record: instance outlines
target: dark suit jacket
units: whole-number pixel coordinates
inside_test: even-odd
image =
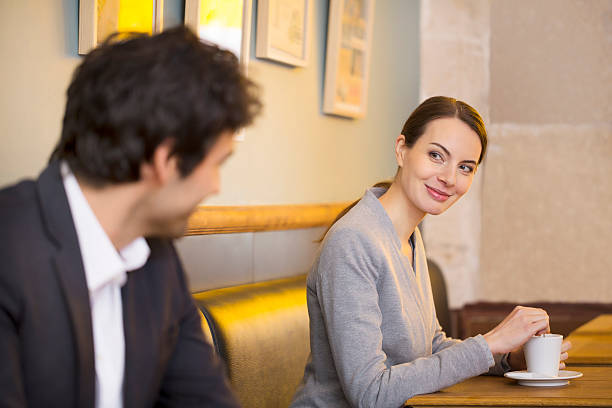
[[[95,376],[92,326],[88,291],[77,237],[59,170],[59,164],[55,162],[45,169],[37,181],[25,181],[0,191],[0,407],[95,407]],[[199,316],[187,288],[184,274],[174,248],[169,240],[148,239],[151,253],[145,267],[127,274],[127,282],[122,289],[125,347],[124,404],[125,408],[160,406],[210,406],[221,407],[238,405],[227,384],[219,361],[203,337]]]

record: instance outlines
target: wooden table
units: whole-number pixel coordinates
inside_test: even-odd
[[[572,348],[569,352],[569,357],[565,364],[571,366],[594,365],[612,365],[612,314],[603,314],[576,329],[566,338],[572,342]]]
[[[566,366],[597,365],[603,365],[612,366],[612,334],[608,335],[589,335],[571,334],[567,339],[572,342],[572,347],[569,352],[569,356],[566,362]]]
[[[577,334],[584,335],[612,335],[612,314],[602,314],[594,319],[579,327],[572,332],[571,335]]]
[[[585,376],[570,381],[569,385],[558,387],[531,387],[518,385],[515,381],[504,377],[483,376],[475,377],[435,393],[413,397],[406,402],[406,406],[419,407],[467,407],[471,406],[490,407],[502,407],[506,406],[519,407],[556,407],[579,406],[583,407],[592,406],[612,406],[612,367],[604,366],[585,367],[575,367],[574,370],[582,372]]]

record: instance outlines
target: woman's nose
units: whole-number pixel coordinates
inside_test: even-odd
[[[440,182],[447,186],[454,186],[456,180],[455,173],[452,169],[447,169],[438,175],[438,178]]]

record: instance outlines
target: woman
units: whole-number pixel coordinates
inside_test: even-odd
[[[531,336],[549,331],[548,314],[542,309],[518,307],[489,333],[461,341],[447,338],[436,318],[422,239],[417,226],[426,214],[441,214],[467,192],[486,151],[487,137],[482,118],[473,108],[463,102],[447,97],[434,97],[425,101],[411,114],[395,144],[395,155],[399,168],[389,188],[373,188],[329,229],[307,281],[307,293],[310,322],[311,356],[307,364],[303,381],[294,398],[292,407],[398,407],[413,395],[433,392],[461,381],[487,372],[500,374],[511,369],[521,369],[525,366],[520,348]],[[569,345],[565,344],[560,359],[566,359]]]

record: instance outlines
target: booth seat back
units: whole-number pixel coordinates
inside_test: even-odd
[[[207,321],[215,348],[226,363],[231,384],[243,406],[248,407],[287,407],[302,377],[309,352],[309,322],[306,303],[306,274],[297,277],[250,284],[195,293],[194,298]]]
[[[449,337],[453,332],[450,309],[449,309],[446,284],[444,276],[440,268],[437,263],[430,259],[427,260],[429,274],[433,295],[437,318],[442,328]]]
[[[202,312],[198,307],[198,310],[201,322],[201,325],[205,340],[210,344],[214,346],[211,329],[206,318]]]

